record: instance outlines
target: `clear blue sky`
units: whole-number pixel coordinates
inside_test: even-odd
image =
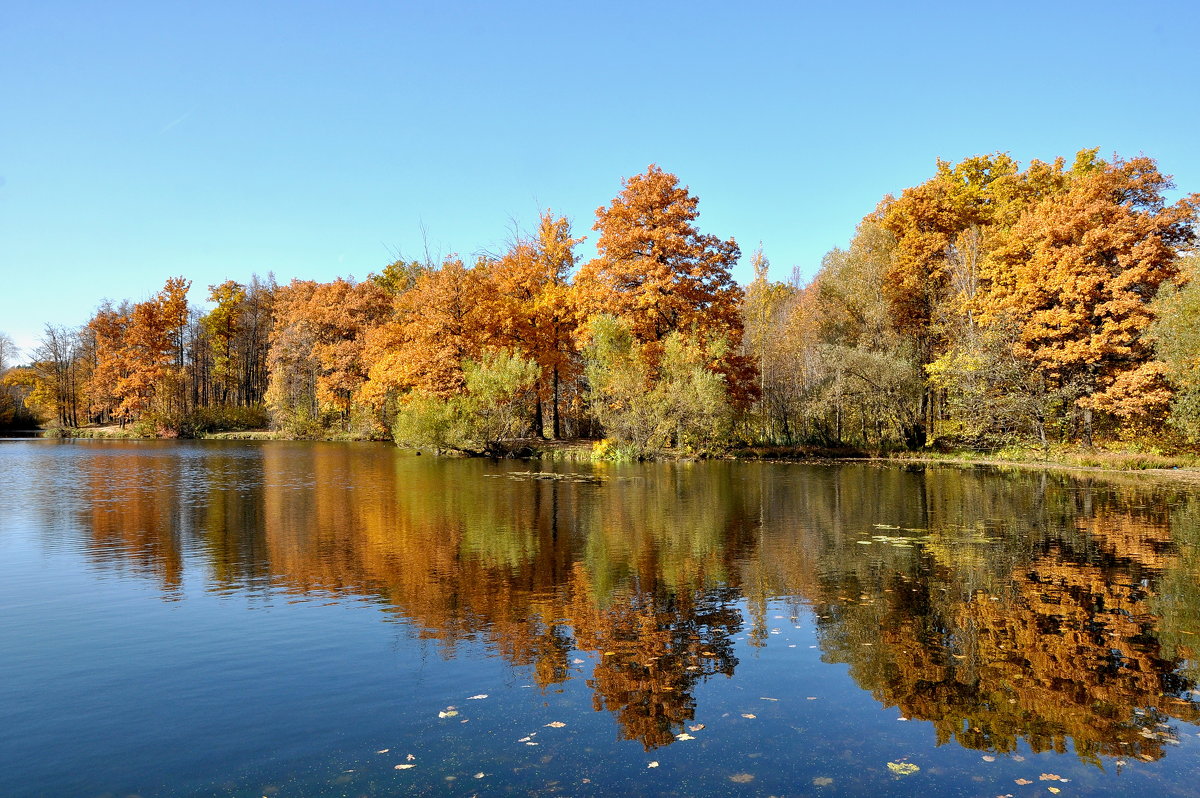
[[[714,3],[216,2],[85,2],[0,0],[0,329],[28,348],[46,323],[82,325],[102,298],[145,300],[172,274],[193,279],[192,301],[202,302],[209,284],[273,271],[279,280],[367,275],[401,254],[461,252],[501,249],[514,221],[528,228],[544,206],[567,215],[592,246],[594,211],[620,191],[620,179],[658,162],[700,196],[701,230],[738,239],[746,255],[735,276],[747,280],[749,254],[761,239],[776,278],[815,271],[825,250],[847,243],[857,223],[883,196],[927,179],[936,161],[1002,150],[1023,161],[1071,154],[1082,147],[1154,156],[1184,191],[1200,191],[1200,96],[1195,79],[1200,13],[1193,2],[819,3]]]

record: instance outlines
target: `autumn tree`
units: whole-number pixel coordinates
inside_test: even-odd
[[[552,438],[560,438],[562,429],[560,404],[564,387],[579,374],[579,360],[573,337],[577,324],[577,316],[569,281],[576,262],[574,247],[585,239],[572,237],[570,222],[564,217],[555,217],[548,211],[540,215],[537,234],[530,239],[519,238],[494,264],[490,271],[496,294],[498,339],[537,363],[540,370],[532,426],[536,435],[543,435],[543,404],[549,406]]]
[[[183,370],[185,354],[185,335],[188,327],[189,311],[186,296],[191,281],[179,277],[168,279],[162,290],[152,299],[135,304],[130,311],[123,332],[119,357],[122,362],[123,373],[115,388],[119,401],[116,411],[118,416],[125,419],[137,418],[153,410],[156,416],[155,423],[165,429],[174,428],[187,408]]]
[[[789,359],[787,341],[779,332],[786,321],[787,306],[795,291],[794,286],[769,280],[770,264],[760,245],[750,260],[755,278],[745,289],[741,307],[743,330],[742,353],[756,365],[758,374],[758,398],[752,416],[755,439],[765,442],[792,442],[793,432],[788,403],[792,381],[788,366]]]
[[[1200,196],[1193,195],[1168,206],[1162,194],[1173,186],[1150,158],[1138,157],[1127,161],[1117,158],[1110,164],[1095,162],[1074,171],[1066,191],[1049,195],[1032,205],[1004,235],[989,260],[983,292],[986,320],[1008,319],[1020,326],[1014,352],[1029,361],[1082,412],[1082,433],[1086,442],[1092,442],[1092,411],[1104,411],[1119,419],[1149,419],[1164,412],[1171,396],[1162,364],[1156,360],[1146,331],[1153,318],[1150,302],[1161,284],[1177,275],[1177,254],[1194,243],[1193,227]]]
[[[4,376],[4,385],[18,391],[25,406],[37,420],[62,428],[79,427],[81,416],[81,390],[79,341],[77,331],[47,323],[43,334],[32,353],[32,363],[28,367],[14,369]]]
[[[267,397],[278,422],[286,428],[299,429],[311,424],[324,425],[323,414],[332,413],[345,429],[349,429],[356,396],[367,380],[371,363],[365,355],[370,331],[385,322],[391,309],[390,295],[372,279],[359,282],[339,278],[330,283],[293,280],[292,284],[278,292],[271,349],[272,383]]]
[[[366,345],[370,362],[369,379],[363,394],[378,404],[415,390],[431,396],[444,398],[461,392],[465,389],[464,362],[478,359],[497,332],[491,323],[496,300],[487,260],[468,268],[458,257],[449,257],[440,267],[423,271],[415,280],[412,288],[393,298],[393,315],[370,335]]]
[[[652,164],[645,173],[623,180],[623,190],[608,206],[597,209],[597,257],[582,266],[575,282],[579,304],[585,317],[605,312],[625,321],[637,342],[648,345],[651,356],[671,333],[677,332],[726,341],[731,350],[713,368],[723,372],[733,399],[744,404],[756,391],[752,364],[740,352],[743,328],[739,310],[741,291],[730,274],[741,253],[735,241],[701,233],[694,223],[698,216],[698,198],[680,185],[677,177]]]
[[[91,364],[86,391],[88,399],[88,414],[103,424],[115,418],[124,419],[116,411],[121,401],[118,386],[126,374],[127,366],[122,356],[125,332],[129,322],[130,308],[114,309],[111,302],[105,301],[86,326],[91,343]]]
[[[217,305],[201,319],[201,324],[209,344],[211,363],[211,377],[215,391],[214,398],[218,404],[228,403],[235,392],[237,371],[235,343],[247,293],[242,285],[231,279],[221,284],[209,286],[209,300]]]

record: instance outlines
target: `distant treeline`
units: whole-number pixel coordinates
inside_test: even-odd
[[[1024,170],[1004,153],[939,164],[933,178],[896,196],[887,196],[861,223],[848,249],[829,252],[813,280],[771,281],[761,247],[752,257],[755,279],[743,289],[730,275],[741,254],[738,244],[697,230],[698,199],[657,166],[624,181],[621,194],[596,212],[597,257],[579,265],[570,222],[548,211],[500,255],[435,262],[396,261],[361,281],[251,280],[210,286],[206,314],[187,304],[187,279],[170,278],[158,296],[141,303],[106,304],[80,329],[48,326],[30,366],[9,369],[0,396],[0,421],[25,408],[52,426],[132,424],[145,434],[182,435],[268,424],[293,436],[391,437],[401,444],[496,454],[521,437],[604,437],[604,450],[631,457],[669,448],[711,453],[737,445],[919,447],[933,442],[981,448],[1034,443],[1172,440],[1182,444],[1200,437],[1200,283],[1191,282],[1199,194],[1167,204],[1171,184],[1149,157],[1103,159],[1085,149],[1070,163],[1033,161]]]

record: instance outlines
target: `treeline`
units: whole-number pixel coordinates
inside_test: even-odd
[[[498,454],[522,438],[608,438],[605,450],[635,456],[666,448],[711,452],[737,445],[919,447],[933,442],[976,447],[1175,435],[1182,441],[1200,435],[1200,338],[1195,328],[1200,284],[1190,282],[1198,195],[1168,205],[1163,194],[1173,187],[1150,158],[1103,160],[1087,149],[1071,163],[1033,161],[1025,170],[1003,153],[939,165],[931,180],[885,200],[862,221],[848,249],[829,252],[812,281],[771,282],[762,249],[753,255],[754,281],[742,289],[730,275],[741,254],[737,243],[698,231],[698,199],[657,166],[624,181],[622,193],[596,212],[597,257],[580,265],[570,222],[548,211],[501,254],[436,262],[397,261],[362,280],[226,283],[211,287],[207,314],[187,304],[188,280],[172,277],[157,296],[142,303],[103,306],[77,331],[49,326],[30,367],[11,370],[4,383],[24,393],[24,404],[55,425],[132,424],[147,434],[183,435],[268,424],[293,436],[393,437],[400,444]]]

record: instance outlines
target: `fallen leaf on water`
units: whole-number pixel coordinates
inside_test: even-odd
[[[524,743],[528,746],[535,746],[540,745],[536,742],[529,741],[531,742],[529,742]]]
[[[585,660],[578,658],[572,659],[572,663],[577,665],[580,664],[585,664]]]
[[[375,752],[378,754],[382,754],[387,753],[391,750],[387,748],[385,748],[377,751]]]
[[[919,771],[920,767],[912,763],[904,762],[888,762],[886,767],[893,773],[899,776],[903,776],[910,775]]]
[[[474,778],[477,779],[481,779],[485,777],[485,775],[483,772],[479,772],[475,774],[474,773]]]
[[[983,761],[988,762],[994,762],[996,759],[996,757],[991,755],[983,755],[982,757]]]
[[[1053,786],[1047,788],[1049,792],[1056,794],[1060,793],[1062,789],[1055,787],[1051,787]]]
[[[415,760],[415,756],[411,753],[406,755],[406,761],[410,762]]]
[[[1032,780],[1021,778],[1019,778],[1014,780],[1015,783],[1022,786],[1032,784]]]
[[[776,698],[764,697],[760,697],[760,700],[768,701],[777,702],[780,700]]]
[[[696,739],[692,735],[685,733],[681,733],[676,735],[675,735],[677,740],[683,741]]]
[[[416,766],[413,764],[397,764],[394,769],[400,770],[404,770],[413,768]]]
[[[545,724],[546,727],[555,728],[561,728],[567,725],[563,722],[558,721],[555,721]]]
[[[480,694],[471,696],[466,700],[477,700],[489,698],[488,694]]]
[[[748,783],[754,780],[754,774],[744,773],[738,773],[730,776],[729,780],[736,783]]]
[[[705,724],[698,724],[692,725],[688,727],[689,731],[699,731],[705,729]]]
[[[756,715],[752,713],[742,713],[741,717],[748,719],[755,719]]]
[[[827,777],[817,777],[812,780],[812,783],[816,786],[827,786],[833,783],[833,778]]]
[[[1047,781],[1058,781],[1062,778],[1059,775],[1051,773],[1041,773],[1038,780]]]
[[[450,709],[452,710],[441,711],[437,714],[439,718],[448,718],[457,716],[459,714],[456,710]]]
[[[655,768],[659,767],[659,762],[657,761],[652,761],[647,764],[647,768]]]

